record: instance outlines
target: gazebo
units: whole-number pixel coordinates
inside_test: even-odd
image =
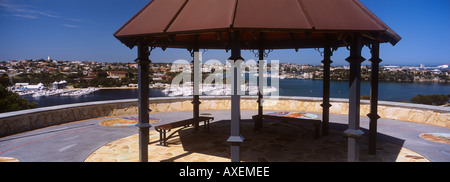
[[[359,152],[357,139],[364,133],[360,128],[360,95],[361,63],[366,59],[361,56],[362,47],[366,45],[371,49],[372,56],[370,60],[372,66],[370,103],[371,109],[370,115],[369,150],[371,154],[375,154],[376,148],[376,129],[378,116],[377,112],[378,90],[379,53],[380,43],[388,43],[395,45],[401,38],[369,10],[357,0],[152,0],[113,35],[130,49],[137,46],[138,54],[136,61],[139,65],[139,123],[140,161],[148,161],[149,125],[149,87],[149,58],[151,51],[156,47],[165,48],[178,48],[196,52],[200,49],[222,49],[231,50],[229,61],[234,62],[244,60],[241,56],[241,50],[258,50],[260,61],[264,59],[264,51],[268,49],[286,49],[323,48],[323,66],[324,64],[322,134],[328,135],[329,126],[330,68],[332,52],[340,47],[347,47],[350,53],[347,59],[350,65],[348,129],[344,132],[348,137],[348,161],[358,161]],[[236,162],[240,161],[240,144],[245,140],[240,131],[240,96],[238,92],[238,64],[233,64],[233,70],[234,76],[231,99],[231,133],[228,141],[231,145],[231,161]],[[193,110],[194,119],[199,117],[199,94],[195,91],[199,87],[194,85]],[[262,114],[262,93],[258,95],[259,110],[257,114]],[[194,76],[194,82],[199,78]],[[199,71],[194,69],[194,74]]]

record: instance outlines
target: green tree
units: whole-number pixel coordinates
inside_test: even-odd
[[[370,96],[366,95],[363,95],[359,97],[361,98],[359,99],[364,100],[370,100]]]
[[[11,86],[9,77],[6,73],[2,73],[4,74],[0,75],[0,86],[6,86],[4,87],[9,86],[10,86],[10,84]]]
[[[411,102],[414,103],[420,104],[435,105],[440,105],[445,103],[449,101],[449,97],[445,95],[433,94],[435,95],[425,95],[427,96],[422,95],[418,95],[411,98]]]
[[[37,104],[36,102],[31,103],[27,100],[23,98],[20,98],[18,94],[13,92],[6,89],[6,87],[1,86],[0,89],[0,113],[16,111],[20,110],[36,108]]]
[[[106,71],[100,70],[102,71],[98,71],[97,76],[97,78],[107,78],[108,75]]]

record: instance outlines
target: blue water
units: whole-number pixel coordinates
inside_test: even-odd
[[[78,96],[51,96],[33,97],[29,95],[23,97],[32,102],[36,102],[38,103],[37,107],[44,107],[58,105],[77,103],[87,102],[100,101],[112,100],[131,99],[138,99],[138,89],[118,89],[116,90],[99,90],[90,94],[86,95]],[[162,89],[150,89],[149,93],[150,97],[166,97],[167,95],[162,92]]]
[[[390,82],[379,82],[379,100],[390,101],[408,101],[413,97],[419,94],[425,95],[434,94],[441,94],[445,95],[450,94],[450,84],[446,83],[412,83]],[[57,105],[86,102],[110,100],[129,99],[134,99],[138,98],[138,93],[137,89],[125,89],[121,90],[100,90],[88,95],[71,97],[67,96],[59,96],[37,97],[25,96],[24,98],[38,103],[38,107],[43,107]],[[323,80],[309,80],[287,79],[279,80],[279,96],[295,96],[318,97],[322,97]],[[346,81],[331,81],[330,86],[330,96],[333,98],[348,98],[349,83]],[[370,95],[370,82],[361,82],[361,95]],[[168,95],[164,93],[163,94],[162,89],[150,89],[150,97],[165,97]],[[270,84],[270,79],[268,79],[268,83]]]
[[[413,83],[391,82],[379,82],[379,100],[390,101],[409,101],[413,97],[420,94],[424,95],[437,94],[441,94],[445,95],[450,94],[450,84],[446,83]],[[299,96],[318,97],[322,97],[323,91],[323,80],[308,80],[286,79],[279,81],[280,89],[280,96]],[[349,92],[349,85],[348,81],[330,81],[330,98],[348,98]],[[370,82],[361,82],[361,95],[370,95]]]

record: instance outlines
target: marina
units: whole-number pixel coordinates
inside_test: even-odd
[[[231,95],[231,86],[226,84],[201,84],[199,88],[199,95],[219,96],[222,95]],[[169,97],[176,96],[189,96],[193,95],[193,89],[192,85],[185,85],[181,86],[171,86],[161,91],[164,93],[168,94]],[[248,93],[245,95],[257,95],[258,91],[258,87],[256,86],[241,85],[241,91],[243,94]],[[278,89],[274,87],[264,87],[263,92],[265,94],[270,94],[278,91]]]
[[[92,88],[76,89],[33,89],[27,90],[29,89],[21,90],[11,90],[17,93],[21,96],[41,97],[44,96],[58,96],[56,95],[64,96],[80,96],[90,94],[94,92],[99,90],[98,88],[94,88],[90,87]]]
[[[38,102],[37,107],[43,107],[67,104],[87,102],[124,99],[134,99],[138,98],[138,90],[135,88],[118,88],[95,88],[95,92],[85,92],[82,94],[67,96],[71,92],[75,93],[82,92],[81,90],[90,90],[88,89],[65,89],[66,94],[56,94],[49,96],[32,97],[36,91],[29,90],[17,91],[18,94],[31,102]],[[379,94],[380,100],[387,101],[409,102],[412,97],[420,94],[424,95],[435,94],[450,94],[450,85],[447,83],[426,83],[386,82],[379,82],[379,88],[380,92]],[[264,91],[264,95],[274,95],[277,91],[280,96],[293,96],[316,97],[321,97],[323,93],[322,90],[323,84],[323,80],[295,79],[288,78],[279,80],[279,89],[269,87],[265,87]],[[154,97],[189,96],[192,92],[192,86],[189,85],[181,86],[163,87],[151,87],[149,91],[149,96]],[[348,82],[342,81],[331,81],[331,87],[334,91],[330,92],[330,98],[348,98],[349,94],[348,86]],[[220,84],[204,84],[200,87],[201,95],[230,95],[229,90]],[[361,83],[361,95],[370,95],[370,82],[362,82]],[[257,95],[257,89],[251,87],[243,95]],[[268,79],[268,86],[271,86],[270,79]],[[242,90],[246,90],[243,85]]]

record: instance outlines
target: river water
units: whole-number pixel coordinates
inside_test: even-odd
[[[388,101],[408,101],[413,97],[419,94],[425,95],[434,94],[450,94],[450,83],[412,83],[390,82],[379,82],[379,100]],[[128,99],[134,99],[138,98],[138,89],[118,89],[116,90],[100,90],[88,95],[78,96],[45,96],[39,97],[23,96],[31,102],[37,102],[39,107],[86,102],[111,100]],[[280,79],[279,82],[279,96],[294,96],[317,97],[322,97],[323,80]],[[348,98],[349,83],[346,81],[331,81],[330,86],[330,94],[331,98]],[[162,89],[150,89],[150,97],[169,97],[166,93],[162,92]],[[361,82],[361,95],[370,95],[370,82]]]

